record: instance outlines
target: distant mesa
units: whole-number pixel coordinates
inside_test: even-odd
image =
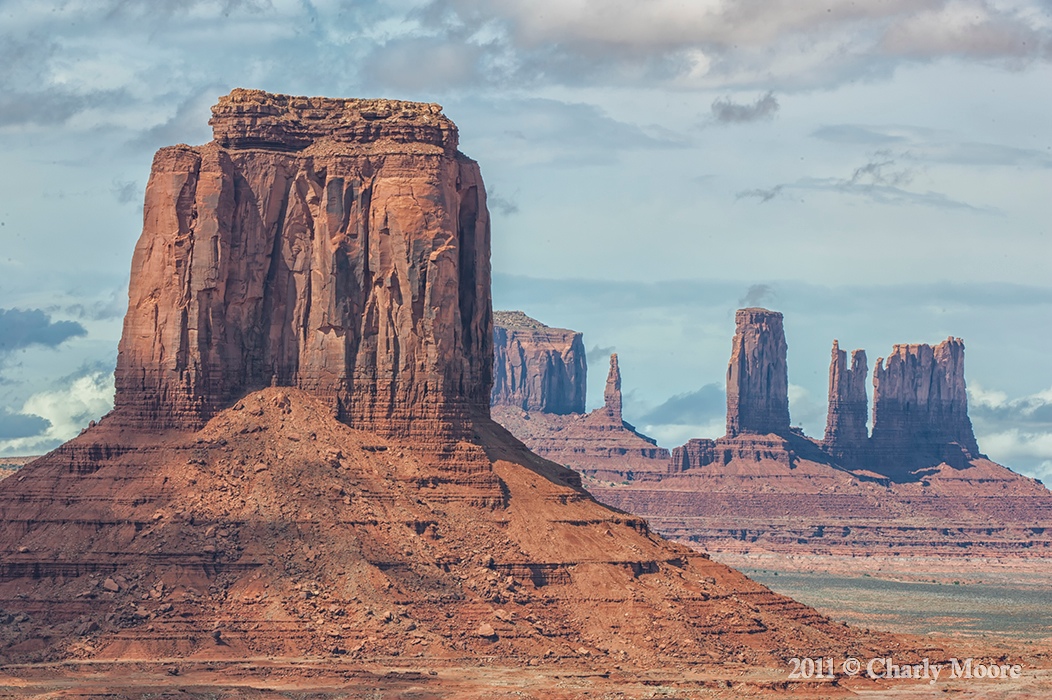
[[[873,378],[874,395],[873,428],[868,457],[869,463],[887,465],[886,473],[898,479],[908,472],[943,462],[957,468],[964,468],[970,460],[981,457],[967,410],[967,396],[964,375],[964,342],[958,338],[949,338],[933,347],[925,344],[896,345],[886,360],[878,358]]]
[[[551,328],[519,312],[500,312],[494,313],[495,379],[491,415],[536,453],[591,477],[617,480],[659,476],[667,472],[669,452],[625,422],[622,415],[621,373],[617,355],[612,354],[604,392],[604,406],[585,414],[586,360],[581,332]],[[545,401],[530,400],[514,387],[526,385],[531,397],[544,395]],[[524,377],[517,384],[501,377]],[[544,405],[558,406],[559,410],[544,410]]]
[[[826,455],[819,460],[844,468],[869,470],[901,482],[921,479],[915,472],[943,464],[963,470],[971,460],[981,457],[967,413],[967,398],[964,376],[964,344],[960,338],[950,338],[933,347],[925,344],[897,345],[886,361],[879,357],[873,376],[874,395],[873,436],[867,432],[866,351],[853,350],[849,367],[846,354],[834,339],[830,366],[827,425],[823,440],[812,440],[789,426],[787,352],[782,313],[756,308],[738,310],[727,376],[727,432],[719,445],[756,444],[757,436],[776,436],[786,441],[786,459],[799,455],[816,456],[816,448]],[[689,452],[703,461],[708,453],[696,441]],[[680,461],[678,466],[703,467],[708,462]]]
[[[783,318],[781,313],[759,308],[739,309],[736,314],[736,327],[727,374],[727,437],[732,438],[742,434],[766,434],[787,435],[790,428],[788,392],[787,347],[783,327]]]
[[[585,412],[587,364],[581,333],[547,326],[518,311],[495,311],[494,316],[494,370],[490,404],[517,407],[527,411],[537,411],[559,415]]]
[[[831,354],[827,426],[822,440],[811,439],[789,424],[787,348],[782,314],[758,307],[738,310],[727,373],[727,434],[718,439],[694,438],[667,454],[620,417],[620,371],[614,358],[607,386],[607,406],[580,418],[494,409],[494,416],[532,449],[581,473],[588,489],[602,501],[648,518],[663,534],[715,548],[858,552],[896,551],[950,555],[984,552],[1019,555],[1046,555],[1052,551],[1052,533],[1043,524],[1052,519],[1052,495],[1043,485],[993,462],[980,454],[967,413],[963,341],[952,337],[936,345],[896,345],[887,359],[878,359],[872,378],[874,389],[873,432],[868,434],[867,358],[864,350],[845,353],[834,340]],[[608,439],[607,449],[597,449],[600,435]]]

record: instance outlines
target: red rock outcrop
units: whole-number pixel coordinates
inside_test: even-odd
[[[711,439],[699,438],[693,438],[683,445],[674,448],[671,453],[669,473],[685,472],[690,469],[697,469],[713,463],[719,458],[717,452],[717,442]]]
[[[587,361],[581,332],[549,327],[527,316],[520,311],[496,311],[494,315],[494,376],[490,405],[504,405],[526,410],[560,415],[585,412]]]
[[[787,349],[781,313],[759,308],[747,308],[736,311],[736,328],[727,375],[727,437],[734,437],[744,433],[787,435],[790,427],[788,400]]]
[[[834,340],[833,344],[829,378],[828,409],[826,429],[822,445],[834,458],[854,460],[866,449],[868,440],[867,420],[868,416],[868,400],[866,392],[866,381],[869,375],[865,350],[854,350],[851,354],[851,366],[847,365],[847,353],[839,348],[838,340]]]
[[[951,337],[934,347],[924,344],[895,344],[892,354],[885,360],[878,358],[873,377],[874,395],[873,426],[869,463],[872,469],[902,479],[916,469],[935,466],[942,461],[961,468],[969,461],[980,456],[967,410],[967,398],[964,374],[964,345],[961,339]]]
[[[66,658],[108,662],[91,672],[122,673],[120,664],[164,660],[174,678],[183,662],[266,676],[279,667],[310,675],[314,663],[344,672],[340,693],[362,672],[407,656],[414,669],[428,663],[560,668],[574,666],[639,679],[654,668],[681,678],[688,665],[737,663],[783,669],[787,658],[801,655],[910,653],[894,639],[847,629],[688,548],[654,537],[644,520],[596,503],[573,472],[533,454],[478,408],[490,395],[492,339],[485,197],[475,164],[452,150],[456,131],[431,105],[286,98],[236,90],[215,109],[216,142],[200,148],[161,149],[148,190],[145,234],[137,247],[118,373],[116,412],[0,485],[0,661],[49,664],[19,667],[18,674],[51,672]],[[605,408],[590,415],[594,433],[623,437],[627,429]]]
[[[143,232],[135,251],[129,304],[116,368],[116,419],[130,426],[197,428],[248,391],[272,385],[298,387],[323,400],[341,421],[388,435],[443,434],[460,418],[486,413],[492,363],[488,213],[478,165],[457,151],[457,130],[436,105],[393,101],[291,97],[236,89],[213,108],[214,141],[202,147],[165,147],[156,154],[146,191]]]

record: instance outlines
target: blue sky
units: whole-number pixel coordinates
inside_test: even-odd
[[[973,417],[982,448],[1003,463],[1034,476],[1052,477],[1052,284],[1049,280],[1052,173],[1052,3],[1047,0],[829,0],[648,0],[393,0],[389,2],[128,0],[0,1],[0,366],[0,454],[34,453],[53,447],[108,410],[132,249],[141,228],[141,200],[153,153],[160,145],[207,142],[209,106],[234,86],[326,96],[379,96],[440,102],[461,129],[461,149],[479,161],[490,192],[496,308],[521,308],[544,322],[582,330],[593,357],[590,402],[600,401],[606,351],[617,349],[625,376],[627,417],[669,445],[722,431],[722,384],[737,305],[755,302],[786,312],[793,420],[816,436],[823,429],[830,342],[867,349],[872,364],[896,343],[965,338]]]

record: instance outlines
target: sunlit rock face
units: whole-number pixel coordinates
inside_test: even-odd
[[[116,419],[140,428],[197,427],[249,391],[272,385],[298,387],[323,400],[342,422],[390,435],[462,432],[471,417],[488,411],[492,365],[489,219],[479,166],[457,150],[457,130],[438,105],[397,101],[291,97],[237,89],[213,107],[214,141],[199,147],[173,146],[157,152],[146,192],[143,231],[134,254],[129,303],[116,371]]]

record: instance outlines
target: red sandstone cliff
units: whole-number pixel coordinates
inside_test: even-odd
[[[501,405],[559,415],[585,412],[587,361],[581,333],[571,330],[548,327],[518,311],[494,311],[494,379],[490,401],[491,405]]]
[[[788,402],[787,347],[783,327],[783,317],[781,313],[758,308],[737,310],[735,332],[727,375],[727,437],[733,437],[745,433],[787,435],[790,426]]]
[[[492,354],[489,297],[489,220],[478,165],[457,151],[457,130],[436,105],[393,101],[289,97],[236,89],[213,108],[214,141],[202,147],[165,147],[156,154],[146,191],[143,232],[133,258],[129,304],[117,365],[116,419],[134,427],[197,427],[248,391],[272,385],[298,387],[323,400],[345,423],[390,435],[427,434],[449,430],[452,418],[484,413],[488,404]]]
[[[934,347],[925,344],[897,345],[886,361],[878,358],[873,377],[874,394],[873,429],[870,447],[870,465],[883,473],[900,478],[907,472],[945,462],[962,469],[969,460],[981,456],[967,413],[967,398],[964,374],[964,344],[960,338],[949,338]]]

